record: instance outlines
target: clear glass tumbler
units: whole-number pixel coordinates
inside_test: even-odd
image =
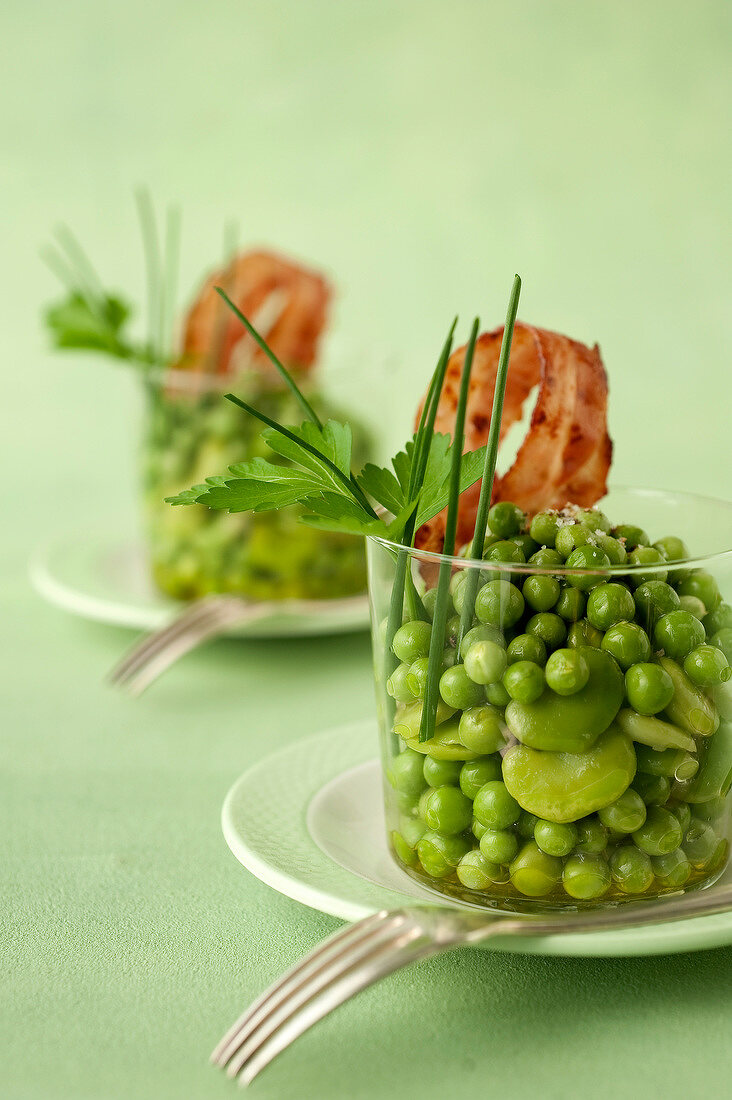
[[[728,860],[732,774],[732,609],[732,504],[688,494],[616,489],[600,503],[601,513],[561,513],[542,546],[523,531],[502,539],[488,538],[483,561],[411,551],[377,538],[367,540],[374,657],[388,840],[394,859],[408,874],[438,893],[481,906],[518,910],[596,906],[705,886],[719,877]],[[439,692],[434,735],[419,741],[440,567],[450,572],[446,625],[438,668]],[[588,543],[602,552],[592,567],[571,568],[565,563],[571,549]],[[461,612],[466,622],[458,652]]]
[[[255,599],[301,598],[325,599],[356,594],[366,589],[365,551],[361,540],[351,536],[319,531],[299,523],[296,508],[260,513],[229,513],[212,511],[201,505],[171,507],[164,499],[203,481],[214,471],[223,473],[233,464],[258,457],[279,461],[260,441],[261,424],[222,396],[230,390],[272,418],[285,423],[299,423],[303,416],[291,393],[276,380],[251,371],[235,378],[182,370],[170,370],[148,381],[142,445],[142,485],[145,525],[151,571],[155,583],[166,594],[184,601],[215,592],[240,594]],[[327,405],[306,379],[298,379],[300,385],[328,416]]]

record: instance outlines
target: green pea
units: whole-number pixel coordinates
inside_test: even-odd
[[[592,900],[603,896],[609,889],[612,881],[610,870],[605,860],[599,854],[579,853],[569,857],[564,865],[562,876],[562,881],[565,892],[570,896],[578,900]]]
[[[710,644],[716,646],[725,656],[729,662],[732,662],[732,628],[728,627],[724,627],[711,635],[709,639]]]
[[[460,654],[464,661],[467,652],[474,643],[482,641],[490,641],[497,645],[505,647],[506,644],[504,636],[498,628],[487,624],[482,624],[471,628],[465,633],[460,646]]]
[[[649,889],[653,882],[654,876],[652,865],[649,855],[630,844],[620,846],[614,851],[610,859],[610,870],[613,879],[622,891],[629,894],[640,894]]]
[[[457,662],[457,651],[453,646],[449,645],[443,650],[442,664],[444,669],[452,668]]]
[[[569,569],[582,571],[580,572],[567,574],[566,579],[570,585],[586,592],[601,583],[603,577],[596,571],[605,569],[610,566],[610,560],[607,554],[597,546],[587,543],[576,548],[569,556],[566,563]]]
[[[471,824],[473,815],[471,801],[461,790],[453,786],[442,786],[431,790],[425,802],[424,813],[424,819],[429,829],[433,830],[447,836],[453,835],[464,832]]]
[[[536,665],[544,666],[547,660],[546,647],[542,639],[534,635],[528,634],[521,634],[514,638],[509,644],[506,651],[508,664],[512,665],[520,661],[533,661]]]
[[[475,612],[478,619],[483,623],[487,623],[494,626],[507,627],[513,626],[521,618],[525,606],[523,597],[518,588],[507,580],[496,579],[487,582],[479,591],[476,599]]]
[[[540,549],[530,556],[528,560],[529,564],[532,564],[542,568],[551,568],[555,566],[563,566],[564,562],[563,556],[557,551],[550,547],[545,547]]]
[[[522,848],[509,867],[512,884],[519,893],[529,897],[539,897],[550,893],[560,881],[562,873],[562,860],[551,856],[541,851],[535,841],[530,840]]]
[[[653,547],[660,552],[666,561],[682,561],[688,559],[690,555],[685,543],[680,538],[673,536],[666,536],[653,543]]]
[[[670,780],[663,776],[653,776],[646,773],[638,772],[631,787],[641,796],[646,806],[656,805],[660,806],[665,805],[670,796],[671,787]]]
[[[618,539],[624,540],[626,550],[634,550],[638,545],[646,546],[650,546],[650,539],[644,530],[639,527],[632,525],[620,525],[611,529],[613,535]]]
[[[663,855],[652,857],[651,862],[653,871],[662,886],[672,888],[679,888],[687,882],[691,873],[691,867],[682,848],[678,848],[674,851]]]
[[[438,590],[436,587],[425,591],[422,597],[422,604],[429,617],[430,621],[433,619],[434,612],[438,594]]]
[[[650,546],[641,545],[637,547],[628,554],[627,563],[631,566],[648,565],[655,568],[647,572],[634,569],[628,575],[628,580],[634,588],[653,580],[666,581],[668,574],[668,569],[659,567],[665,564],[665,560],[659,551]]]
[[[585,612],[586,604],[586,598],[583,592],[576,588],[568,587],[562,590],[555,606],[555,613],[567,621],[574,623],[581,619]]]
[[[658,665],[644,662],[631,665],[625,675],[625,688],[628,701],[639,714],[651,716],[665,709],[673,697],[674,691],[673,683],[667,672]]]
[[[684,851],[689,861],[693,867],[702,869],[711,864],[716,854],[719,839],[711,826],[693,814],[684,839]]]
[[[611,565],[620,565],[625,563],[627,559],[627,553],[625,547],[619,540],[608,534],[595,534],[595,540],[596,544],[600,549],[606,553],[610,561]]]
[[[576,513],[577,522],[586,526],[596,533],[609,533],[611,530],[611,523],[607,516],[598,508],[592,508],[590,509],[578,509]]]
[[[538,513],[532,518],[530,526],[530,534],[533,539],[542,546],[549,547],[553,547],[559,527],[559,518],[556,512],[548,511]]]
[[[628,787],[634,776],[636,765],[632,742],[613,725],[596,739],[592,747],[583,752],[562,752],[539,750],[520,744],[509,749],[503,758],[503,778],[507,788],[522,808],[546,820],[562,823],[577,821],[604,807],[614,804]]]
[[[616,801],[599,809],[598,814],[599,819],[607,828],[626,834],[634,832],[642,826],[646,818],[646,807],[640,795],[631,789],[627,789]]]
[[[479,841],[485,832],[487,827],[480,822],[476,819],[473,819],[471,830],[476,839]]]
[[[526,521],[526,515],[518,506],[510,502],[504,501],[494,504],[490,509],[488,515],[488,524],[491,531],[502,539],[507,539],[518,534],[523,528]]]
[[[555,541],[555,549],[562,555],[563,559],[568,559],[576,548],[592,543],[594,545],[595,537],[594,532],[584,525],[571,523],[560,527],[557,533]]]
[[[704,619],[704,624],[706,631],[709,636],[724,628],[732,628],[732,607],[727,603],[721,601],[714,610],[707,613]]]
[[[532,839],[534,835],[534,830],[536,823],[539,819],[536,815],[522,809],[520,814],[516,828],[519,836],[523,839]]]
[[[457,835],[446,836],[432,831],[427,831],[417,844],[417,854],[424,871],[430,876],[438,879],[447,877],[453,873],[462,859],[470,849],[469,843],[464,837]]]
[[[568,648],[556,650],[549,658],[545,670],[545,676],[547,684],[553,692],[561,696],[573,695],[584,688],[588,682],[590,674],[589,664],[583,655],[581,650]]]
[[[423,699],[426,688],[429,665],[429,657],[419,657],[409,667],[406,681],[413,698],[416,699]]]
[[[456,875],[461,884],[468,889],[478,891],[486,891],[496,882],[501,881],[501,871],[498,865],[486,859],[484,855],[477,848],[466,853],[461,859],[456,868]]]
[[[433,758],[429,756],[421,756],[417,754],[423,762],[423,779],[431,788],[436,788],[451,784],[457,786],[463,765],[463,761],[457,760],[448,760]]]
[[[728,814],[727,800],[725,796],[721,795],[710,800],[700,804],[694,805],[694,816],[709,823],[720,822],[726,830],[726,821]]]
[[[678,585],[679,596],[688,595],[696,596],[705,606],[709,612],[714,611],[721,602],[721,596],[718,585],[714,577],[706,571],[698,570],[683,578]]]
[[[635,602],[631,593],[625,585],[617,583],[604,583],[598,585],[591,591],[587,600],[587,618],[591,624],[600,630],[605,631],[617,623],[624,621],[632,621],[635,616]]]
[[[543,693],[545,684],[543,674],[539,665],[529,661],[519,661],[509,667],[504,674],[503,681],[504,686],[513,700],[527,704],[536,701]]]
[[[465,655],[464,662],[465,671],[473,682],[480,685],[484,685],[500,680],[507,666],[507,660],[506,649],[492,641],[478,641],[471,646]]]
[[[411,702],[417,697],[410,685],[409,681],[410,665],[402,662],[393,672],[391,676],[387,681],[386,686],[388,694],[394,698],[397,702]]]
[[[682,660],[694,649],[704,643],[706,635],[702,623],[695,617],[689,613],[679,609],[663,615],[656,624],[654,631],[654,640],[657,647],[670,657]]]
[[[393,652],[401,662],[410,664],[419,657],[429,655],[431,632],[431,625],[420,620],[415,620],[404,624],[396,631],[392,645]]]
[[[524,582],[522,591],[526,604],[535,610],[541,612],[548,611],[555,605],[560,593],[560,584],[554,577],[536,574],[528,577]]]
[[[644,716],[628,708],[622,708],[616,718],[617,725],[633,740],[656,750],[679,749],[694,753],[696,747],[693,738],[677,726],[654,717]]]
[[[456,709],[463,709],[471,707],[483,702],[484,696],[482,686],[473,682],[470,678],[466,669],[462,664],[445,670],[440,678],[439,689],[441,697],[447,705]]]
[[[480,851],[487,859],[500,865],[509,863],[515,856],[518,850],[518,840],[515,833],[509,830],[501,830],[487,829],[480,838]]]
[[[576,822],[577,835],[576,848],[578,853],[598,854],[603,852],[607,846],[608,838],[607,830],[596,815],[592,815]]]
[[[566,640],[567,630],[565,623],[558,615],[547,612],[542,612],[531,616],[526,625],[526,633],[541,639],[548,650],[556,649]]]
[[[466,709],[462,714],[459,720],[458,733],[460,741],[469,749],[482,754],[492,754],[504,746],[505,740],[503,729],[503,717],[500,711],[496,707],[489,705],[482,705]]]
[[[586,686],[572,696],[560,697],[550,691],[546,692],[535,702],[527,704],[514,700],[506,706],[505,720],[510,730],[518,740],[536,749],[578,753],[591,747],[600,733],[608,729],[623,700],[624,688],[623,678],[614,661],[600,650],[585,647],[577,650],[589,666],[590,675]]]
[[[559,857],[568,855],[575,846],[578,835],[576,827],[571,823],[560,823],[539,819],[535,825],[534,838],[539,848],[548,855]]]
[[[504,830],[515,824],[518,819],[521,808],[518,803],[509,792],[503,782],[493,781],[484,785],[476,794],[473,806],[474,816],[489,829]]]
[[[461,627],[461,619],[459,615],[455,615],[448,619],[446,623],[445,637],[448,647],[454,647]]]
[[[582,646],[588,646],[599,649],[601,646],[603,634],[585,620],[582,620],[571,624],[568,631],[567,638],[567,646],[570,648],[578,648]]]
[[[509,703],[511,698],[501,681],[494,684],[486,685],[485,692],[487,702],[496,707],[503,708]]]
[[[670,677],[674,686],[674,695],[665,712],[672,722],[693,735],[709,736],[715,732],[719,725],[719,714],[714,704],[707,695],[695,686],[678,664],[667,657],[660,658],[660,664]]]
[[[415,866],[418,860],[416,849],[410,845],[404,837],[397,831],[392,831],[390,835],[391,845],[398,859],[407,866]]]
[[[634,843],[642,851],[652,856],[666,855],[674,851],[682,844],[682,830],[677,818],[667,810],[659,806],[652,805],[647,808],[646,820],[633,834]]]
[[[711,687],[727,681],[732,675],[732,669],[723,653],[714,646],[704,644],[698,646],[687,655],[684,661],[684,671],[691,681],[699,687]]]
[[[680,605],[680,598],[674,589],[667,582],[660,580],[650,580],[638,586],[635,591],[635,603],[638,620],[646,630],[651,631],[660,617],[668,612],[678,609]]]
[[[522,549],[513,540],[502,540],[490,546],[483,556],[484,561],[490,563],[506,563],[525,564],[525,557]],[[511,575],[505,572],[504,576],[508,579]]]
[[[653,775],[659,775],[683,781],[691,779],[697,772],[699,768],[699,763],[696,757],[690,753],[683,750],[676,749],[656,750],[642,744],[636,744],[635,749],[638,771]]]
[[[414,796],[418,796],[424,787],[423,765],[424,757],[420,754],[406,749],[391,760],[386,771],[387,780],[397,791]]]
[[[500,757],[496,754],[465,763],[460,770],[459,783],[461,790],[469,799],[474,800],[479,790],[487,783],[501,780],[502,770]]]
[[[695,617],[700,620],[706,619],[706,609],[703,603],[697,597],[689,595],[679,597],[679,608],[684,611],[691,613]]]
[[[511,541],[515,543],[522,551],[527,562],[531,556],[539,550],[539,545],[528,533],[524,533],[512,537]]]
[[[601,643],[601,649],[613,656],[623,670],[627,670],[633,664],[648,662],[651,655],[651,648],[648,636],[644,630],[638,624],[629,622],[622,622],[614,625],[605,634]]]

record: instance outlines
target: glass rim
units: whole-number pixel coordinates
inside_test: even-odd
[[[635,573],[659,574],[682,568],[701,568],[706,565],[732,559],[732,547],[708,554],[658,563],[623,563],[593,568],[568,567],[564,564],[550,564],[501,562],[450,555],[408,547],[377,535],[367,535],[366,540],[379,544],[392,553],[407,552],[409,556],[430,564],[443,565],[448,563],[452,567],[477,569],[505,574],[532,575],[586,575],[619,576]],[[732,511],[732,502],[709,496],[681,490],[652,489],[639,486],[611,485],[605,495],[612,492],[626,492],[649,496],[670,496],[709,503]],[[597,507],[601,506],[604,497],[597,502]]]

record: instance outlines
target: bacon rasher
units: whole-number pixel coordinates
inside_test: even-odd
[[[539,392],[528,432],[511,467],[504,476],[495,478],[492,501],[511,500],[531,515],[545,509],[558,509],[569,503],[588,508],[606,493],[606,479],[612,456],[612,444],[607,429],[607,378],[598,347],[590,348],[565,336],[518,322],[514,330],[500,438],[521,418],[523,405],[536,385]],[[472,451],[487,443],[503,328],[480,335],[476,345],[466,415],[464,451]],[[452,435],[465,349],[458,348],[450,358],[434,430]],[[481,482],[462,493],[456,544],[463,544],[472,537]],[[417,533],[416,545],[422,549],[440,552],[444,539],[445,511],[423,526]]]
[[[241,353],[246,349],[247,361],[264,370],[272,369],[263,353],[255,347],[243,326],[214,290],[215,285],[221,286],[246,317],[256,325],[257,314],[262,310],[264,335],[270,347],[286,366],[308,369],[314,364],[317,354],[319,338],[324,327],[331,293],[328,283],[320,275],[267,251],[253,251],[237,255],[228,267],[208,277],[185,321],[181,362],[177,366],[223,374],[235,372]],[[270,302],[277,320],[269,329],[266,316]]]

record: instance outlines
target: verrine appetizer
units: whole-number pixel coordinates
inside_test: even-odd
[[[311,407],[301,427],[269,426],[264,440],[277,451],[284,441],[301,468],[287,495],[267,465],[239,467],[173,499],[179,505],[194,499],[216,509],[279,509],[295,499],[306,506],[305,523],[367,535],[378,714],[381,731],[387,828],[393,856],[408,873],[435,891],[479,905],[514,908],[587,906],[661,894],[711,883],[727,863],[732,775],[732,611],[725,599],[732,587],[732,506],[702,498],[637,491],[605,494],[612,449],[606,426],[607,378],[598,349],[515,321],[520,284],[516,279],[504,328],[480,335],[476,320],[468,344],[452,352],[454,325],[445,344],[410,441],[388,469],[367,465],[356,475],[351,470],[349,425],[321,421]],[[497,446],[535,388],[538,392],[529,430],[512,467],[500,478],[495,473]]]
[[[48,311],[47,320],[57,347],[90,350],[136,366],[144,389],[144,418],[140,434],[142,496],[150,572],[158,589],[183,601],[215,592],[235,593],[257,599],[300,598],[327,599],[359,593],[366,589],[365,552],[360,541],[336,532],[314,530],[299,523],[297,510],[221,515],[202,507],[173,511],[163,500],[202,479],[211,469],[224,468],[267,453],[255,425],[223,398],[230,388],[275,419],[287,422],[297,416],[298,406],[292,391],[215,289],[218,284],[236,307],[256,320],[272,349],[310,399],[336,417],[343,412],[331,408],[319,382],[318,368],[332,295],[331,286],[321,273],[264,249],[233,254],[220,269],[207,276],[182,322],[174,325],[175,305],[172,273],[178,244],[169,241],[167,262],[156,254],[158,235],[149,205],[143,200],[142,210],[151,278],[151,331],[146,342],[135,342],[127,332],[131,310],[119,297],[104,290],[70,235],[62,233],[64,252],[54,254],[72,288],[66,300]],[[369,445],[364,431],[359,433],[362,460]],[[285,466],[290,460],[281,454],[275,461]]]

